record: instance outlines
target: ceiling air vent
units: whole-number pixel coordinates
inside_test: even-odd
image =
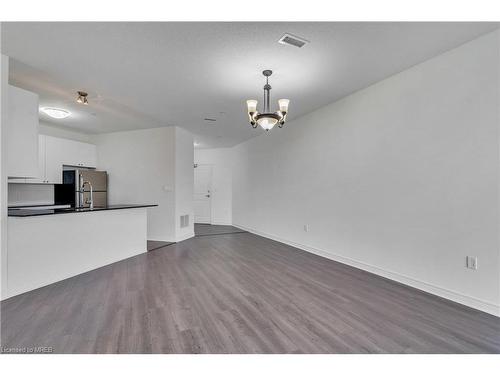
[[[277,41],[282,44],[294,46],[300,48],[304,46],[308,41],[302,38],[295,36],[291,34],[286,33]]]

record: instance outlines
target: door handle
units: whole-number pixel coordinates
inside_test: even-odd
[[[208,194],[204,196],[209,197],[211,196]]]

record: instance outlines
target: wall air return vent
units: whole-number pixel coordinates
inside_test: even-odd
[[[308,41],[302,38],[293,35],[288,33],[285,33],[278,41],[279,43],[287,45],[294,46],[300,48],[310,41]]]
[[[183,228],[188,227],[189,225],[189,215],[181,215],[180,218],[180,227]]]

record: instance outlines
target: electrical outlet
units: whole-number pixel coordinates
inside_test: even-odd
[[[306,232],[310,231],[309,230],[309,225],[305,224],[303,227],[303,230]]]
[[[478,266],[477,257],[467,256],[466,259],[466,267],[470,269],[477,270]]]

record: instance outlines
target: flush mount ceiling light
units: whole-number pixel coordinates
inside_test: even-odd
[[[88,105],[88,98],[87,100],[88,93],[87,93],[83,91],[77,91],[78,96],[76,101],[81,104]]]
[[[63,109],[56,108],[44,107],[45,108],[41,108],[42,112],[43,112],[49,116],[56,119],[63,119],[71,115],[72,114],[68,111]]]
[[[270,112],[270,93],[271,87],[268,82],[269,76],[273,75],[271,70],[264,70],[263,74],[266,78],[266,83],[264,87],[264,112],[260,114],[257,110],[257,100],[247,100],[247,105],[249,121],[253,128],[256,128],[258,124],[267,131],[273,128],[277,124],[281,129],[285,122],[288,111],[289,99],[282,99],[278,100],[279,110],[275,112]]]

